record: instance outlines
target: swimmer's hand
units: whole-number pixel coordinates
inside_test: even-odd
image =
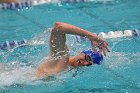
[[[106,49],[108,53],[109,52],[110,52],[109,48],[108,47],[108,43],[103,39],[97,36],[96,34],[96,37],[94,33],[94,36],[90,38],[93,51],[96,52],[97,49],[95,48],[99,48],[100,52],[101,55],[103,52],[104,56],[106,56]]]

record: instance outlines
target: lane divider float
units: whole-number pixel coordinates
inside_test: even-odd
[[[107,33],[101,32],[97,35],[100,37],[106,39],[117,38],[128,37],[132,37],[139,36],[140,34],[140,33],[138,29],[133,29],[135,30],[131,30],[117,31],[110,31]],[[76,36],[76,40],[77,42],[86,41],[88,40],[86,37]]]
[[[0,43],[0,50],[7,50],[15,47],[22,46],[27,43],[27,40],[24,40],[18,41],[15,40],[13,41],[8,42],[10,41],[6,41],[2,43]]]
[[[48,3],[72,3],[87,2],[92,2],[95,0],[26,0],[22,1],[23,0],[15,2],[7,3],[0,3],[0,9],[18,9],[29,8],[35,5],[38,5]],[[111,1],[113,0],[106,0],[106,2]],[[100,2],[100,0],[96,0],[99,2]]]
[[[33,45],[31,46],[36,45],[42,45],[46,43],[44,41],[32,40],[24,40],[26,39],[18,41],[17,40],[11,41],[7,41],[0,43],[0,50],[6,50],[11,49],[17,47],[19,47],[27,45]],[[138,29],[133,29],[135,30],[131,30],[119,31],[110,31],[106,34],[107,33],[101,32],[99,33],[98,36],[105,39],[119,38],[126,37],[133,37],[140,36],[140,33]],[[87,37],[75,36],[75,41],[77,42],[86,41],[89,39],[85,38]],[[46,31],[48,31],[47,29]]]
[[[32,5],[33,5],[31,1],[28,1],[24,2],[18,2],[4,3],[0,3],[0,9],[20,9],[32,7]]]

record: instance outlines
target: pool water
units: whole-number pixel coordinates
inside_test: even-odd
[[[80,3],[61,3],[44,4],[32,7],[28,9],[14,10],[0,10],[0,42],[10,41],[15,40],[24,40],[22,39],[31,40],[40,40],[40,36],[42,40],[46,43],[42,45],[28,46],[6,50],[0,50],[0,93],[140,93],[140,82],[139,78],[140,76],[139,72],[140,64],[140,37],[132,37],[112,39],[107,39],[111,52],[107,54],[104,61],[102,65],[95,65],[88,67],[83,67],[75,69],[69,69],[65,71],[54,76],[50,76],[48,79],[42,80],[36,80],[33,74],[38,65],[43,57],[47,56],[49,52],[47,40],[48,42],[49,32],[44,35],[43,32],[48,28],[52,27],[56,21],[60,21],[72,24],[95,33],[104,32],[106,33],[110,31],[122,30],[133,29],[140,29],[140,18],[139,20],[140,12],[140,1],[136,0],[108,0],[110,1],[102,0],[97,1]],[[77,43],[72,40],[70,35],[67,41],[68,41],[70,52],[72,55],[77,53],[74,51],[80,51],[86,48],[91,48],[89,42],[85,42]]]

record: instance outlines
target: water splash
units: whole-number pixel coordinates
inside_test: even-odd
[[[32,67],[19,67],[21,66],[17,67],[18,66],[14,67],[13,65],[9,66],[8,64],[1,64],[0,67],[3,67],[1,68],[0,77],[0,86],[9,86],[15,84],[24,84],[34,81],[32,80],[36,80],[35,73],[35,69]]]

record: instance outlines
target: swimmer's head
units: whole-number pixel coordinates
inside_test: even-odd
[[[88,56],[90,56],[91,60],[92,60],[93,64],[97,64],[100,65],[103,60],[103,55],[98,52],[95,53],[91,50],[93,49],[88,49],[90,50],[85,50],[81,52]]]
[[[89,66],[93,64],[99,64],[97,65],[101,64],[101,63],[103,60],[103,55],[98,52],[94,53],[90,48],[89,50],[85,50],[80,53],[80,54],[75,56],[71,56],[69,60],[69,65],[76,66],[76,67],[79,66]]]

